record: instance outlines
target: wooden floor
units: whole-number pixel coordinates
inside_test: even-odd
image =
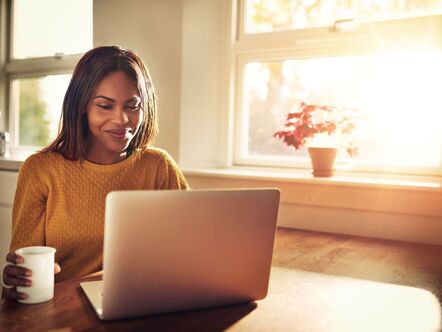
[[[415,287],[428,290],[438,298],[442,304],[442,246],[429,245],[396,241],[384,240],[306,231],[296,231],[280,228],[277,236],[273,266],[288,267],[299,270],[347,277]]]

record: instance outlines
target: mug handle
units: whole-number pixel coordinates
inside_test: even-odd
[[[1,284],[3,288],[7,289],[15,287],[13,285],[9,285],[5,284],[3,276],[4,275],[3,271],[4,273],[4,268],[8,265],[15,265],[11,263],[8,263],[4,264],[1,271],[2,271],[1,280]]]

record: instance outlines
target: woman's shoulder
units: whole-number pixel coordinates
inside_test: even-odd
[[[59,153],[55,152],[52,152],[40,151],[31,155],[24,161],[23,165],[43,165],[47,163],[60,162],[63,158]]]
[[[29,171],[40,169],[45,169],[56,167],[56,165],[61,163],[64,158],[58,153],[54,152],[41,152],[41,151],[33,154],[28,157],[23,163],[20,169],[25,169]]]
[[[160,189],[190,189],[179,167],[172,157],[163,149],[150,147],[137,152],[142,156],[138,160],[142,161],[140,164],[147,166],[150,170],[149,174],[155,174],[155,188]]]
[[[136,151],[140,155],[140,159],[147,160],[165,161],[168,162],[173,161],[173,159],[170,155],[169,153],[162,149],[154,147],[149,147],[147,148]]]

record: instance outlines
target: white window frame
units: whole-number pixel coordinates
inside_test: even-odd
[[[442,50],[442,15],[434,15],[416,18],[401,19],[379,22],[363,22],[346,31],[344,26],[340,26],[339,22],[333,26],[327,27],[254,34],[244,34],[244,24],[245,0],[231,0],[230,9],[231,16],[230,25],[232,30],[229,50],[234,86],[233,92],[234,116],[234,133],[232,149],[232,166],[249,166],[311,168],[309,160],[294,160],[287,157],[257,158],[243,158],[241,152],[247,144],[246,140],[241,139],[243,129],[247,124],[246,114],[243,110],[244,101],[242,97],[244,80],[244,66],[247,62],[258,61],[275,61],[290,58],[300,59],[304,58],[328,56],[351,56],[414,50],[417,46],[424,50],[435,46]],[[394,166],[368,165],[359,164],[355,166],[343,165],[336,165],[337,169],[343,172],[366,172],[442,176],[442,158],[441,156],[439,167],[418,168]],[[382,43],[379,43],[379,36],[383,36]],[[442,157],[442,134],[441,135],[441,152]]]
[[[65,55],[61,53],[54,54],[53,56],[29,58],[25,59],[12,59],[13,39],[13,33],[14,29],[12,17],[14,1],[10,0],[0,0],[0,21],[2,22],[0,28],[0,44],[2,52],[0,54],[0,110],[4,110],[0,115],[0,129],[10,132],[10,139],[9,148],[12,154],[31,152],[35,151],[36,146],[29,146],[19,145],[19,116],[17,106],[16,108],[18,95],[13,87],[13,80],[20,78],[35,78],[48,75],[71,74],[83,54],[73,54]]]

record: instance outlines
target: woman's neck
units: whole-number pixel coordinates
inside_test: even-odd
[[[98,164],[106,165],[118,163],[124,160],[128,157],[128,155],[127,151],[125,151],[118,153],[109,153],[106,151],[88,151],[86,154],[86,160],[87,160],[93,163]]]

